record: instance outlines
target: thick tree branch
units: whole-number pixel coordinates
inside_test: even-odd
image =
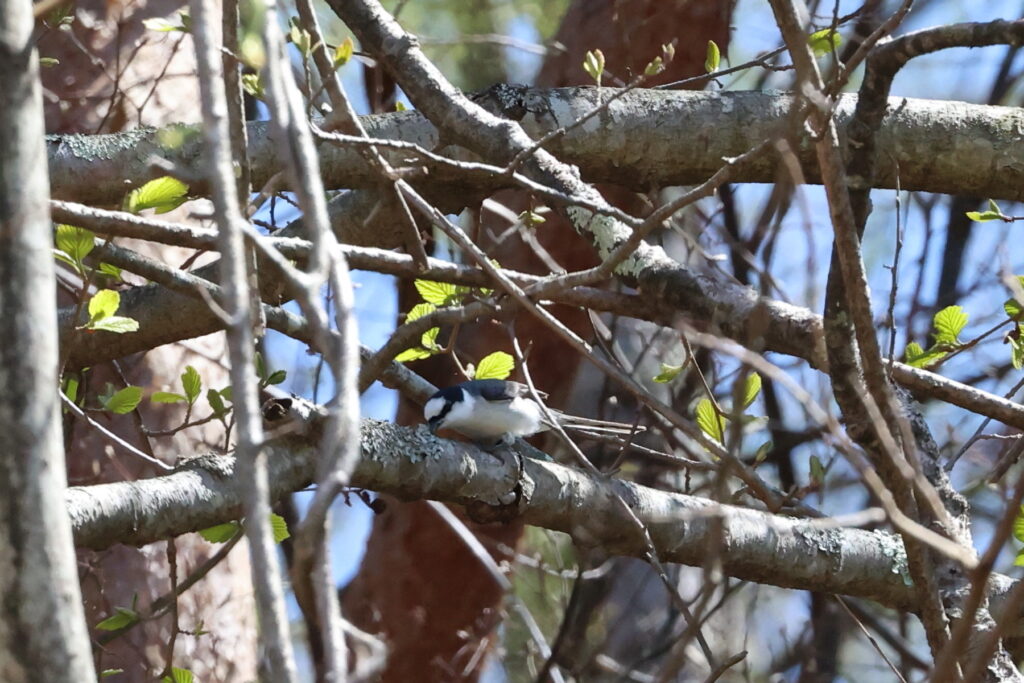
[[[605,113],[546,147],[557,157],[580,168],[583,178],[591,182],[612,182],[636,189],[700,183],[721,167],[722,158],[735,157],[785,130],[793,96],[759,92],[705,92],[634,90],[609,106]],[[1018,200],[1024,197],[1024,141],[1011,132],[1024,125],[1024,114],[1017,108],[898,97],[890,97],[880,120],[875,146],[884,152],[877,160],[874,187],[894,188],[897,163],[903,189]],[[191,168],[202,154],[202,142],[191,127],[184,127],[187,142],[176,148],[161,147],[167,129],[142,129],[110,135],[48,136],[48,158],[54,198],[93,204],[119,205],[126,191],[164,173],[149,164],[154,155]],[[417,111],[361,117],[361,122],[388,162],[400,169],[426,169],[427,176],[415,173],[419,187],[449,187],[451,192],[489,192],[515,184],[508,180],[441,164],[416,154],[409,144],[434,151],[439,143],[437,130]],[[595,88],[558,89],[524,89],[516,93],[525,130],[535,138],[568,125],[597,106]],[[326,188],[375,188],[380,178],[354,143],[341,147],[321,140],[318,149]],[[262,186],[281,166],[264,122],[248,123],[249,154],[254,186]],[[767,157],[737,172],[734,182],[774,182],[778,160]],[[839,97],[835,120],[842,136],[853,115],[858,97],[848,95]],[[812,146],[796,148],[808,182],[820,182]],[[464,151],[449,148],[441,150],[455,159],[470,159]],[[208,194],[208,187],[200,183],[189,188],[196,196]],[[388,141],[402,141],[402,148],[388,148]]]

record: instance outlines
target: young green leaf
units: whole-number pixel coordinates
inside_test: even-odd
[[[812,33],[808,38],[808,43],[812,49],[816,57],[819,57],[830,53],[838,48],[842,41],[842,37],[838,32],[831,28],[827,28]]]
[[[668,383],[674,380],[680,373],[683,367],[683,364],[676,366],[664,363],[661,363],[660,373],[652,378],[655,383]]]
[[[131,213],[137,213],[149,209],[155,209],[157,213],[166,213],[178,207],[187,200],[188,186],[179,180],[169,176],[164,176],[150,181],[129,193],[125,198],[123,209]]]
[[[351,58],[354,52],[354,44],[351,37],[347,37],[342,43],[335,48],[333,59],[333,64],[336,70],[337,69],[345,65]]]
[[[765,461],[772,450],[774,446],[772,441],[767,441],[760,446],[755,453],[754,460],[754,465],[756,466]]]
[[[207,400],[215,416],[220,419],[227,414],[227,408],[221,395],[217,390],[211,388],[206,392]]]
[[[275,543],[280,543],[290,537],[290,534],[286,520],[282,517],[274,513],[271,513],[270,518],[270,522]]]
[[[419,360],[431,357],[433,354],[425,349],[418,347],[413,347],[402,352],[395,357],[395,361],[402,363],[406,363],[412,361]]]
[[[99,272],[118,281],[122,280],[122,269],[111,264],[105,263],[100,263],[99,268]]]
[[[248,74],[243,74],[241,79],[243,90],[251,96],[257,99],[262,100],[265,94],[265,89],[260,78],[259,74],[253,73]]]
[[[126,414],[134,410],[138,405],[142,398],[142,388],[138,386],[132,386],[130,385],[118,391],[111,396],[102,401],[103,408],[108,411],[118,414]]]
[[[533,228],[547,221],[543,215],[531,210],[525,210],[519,214],[517,218],[520,223],[529,228]]]
[[[1024,549],[1019,551],[1015,557],[1014,562],[1014,566],[1024,566]]]
[[[1014,298],[1010,298],[1005,301],[1003,307],[1008,317],[1014,320],[1022,320],[1022,312],[1024,312],[1024,308],[1022,308],[1021,303]]]
[[[649,77],[661,73],[664,69],[664,61],[661,56],[657,56],[647,64],[644,71],[644,75]]]
[[[170,675],[162,676],[161,683],[194,683],[194,676],[192,672],[186,669],[182,669],[177,667],[172,667]]]
[[[55,247],[66,254],[79,265],[94,247],[95,240],[93,232],[70,225],[61,224],[56,227],[55,236]]]
[[[414,306],[406,315],[406,322],[411,322],[435,311],[437,307],[431,303],[422,303]]]
[[[278,370],[273,372],[267,377],[265,381],[267,385],[275,385],[280,384],[286,380],[287,376],[287,372],[284,370]]]
[[[497,351],[486,356],[480,360],[475,372],[474,379],[505,379],[510,375],[515,366],[514,358],[509,354],[501,351]]]
[[[1024,341],[1021,337],[1022,330],[1019,327],[1015,335],[1008,337],[1011,348],[1011,362],[1014,369],[1019,370],[1024,368]]]
[[[910,366],[925,369],[933,365],[947,355],[947,351],[933,348],[927,351],[914,341],[906,345],[904,362]]]
[[[103,670],[100,674],[100,678],[104,678],[119,674],[124,672],[125,669],[117,668],[115,669],[107,669]]]
[[[134,332],[139,329],[139,323],[135,319],[119,316],[109,316],[89,323],[87,328],[96,331],[101,330],[120,334],[123,333]]]
[[[203,539],[211,543],[224,543],[230,540],[239,532],[241,525],[236,521],[229,522],[220,524],[197,531]]]
[[[724,437],[727,420],[723,417],[719,415],[713,403],[708,398],[702,398],[697,404],[695,413],[698,426],[710,437],[721,443],[724,443]]]
[[[599,87],[601,83],[601,78],[603,74],[605,66],[605,58],[601,50],[597,49],[586,53],[583,65],[585,71],[595,82]]]
[[[187,400],[185,396],[171,392],[159,391],[153,393],[150,398],[152,403],[171,404],[175,403],[186,402]]]
[[[202,384],[201,378],[197,370],[189,364],[185,369],[181,376],[181,380],[184,391],[189,404],[194,404],[201,392]]]
[[[303,57],[308,57],[311,51],[312,39],[308,31],[300,26],[298,18],[293,17],[291,21],[291,27],[289,33],[289,39],[296,47]]]
[[[395,109],[394,107],[395,112],[403,112],[407,110],[405,103],[399,100],[395,102]]]
[[[943,344],[955,346],[960,344],[958,336],[968,322],[968,316],[958,304],[944,308],[935,314],[933,322],[936,332],[936,344]]]
[[[1024,543],[1024,505],[1020,505],[1018,511],[1018,512],[1014,519],[1012,532],[1015,539],[1023,543]]]
[[[984,222],[1002,219],[1002,214],[997,212],[989,211],[980,212],[976,211],[970,211],[965,214],[971,221],[978,222]]]
[[[71,401],[73,403],[77,402],[78,392],[80,385],[80,381],[77,376],[69,375],[65,375],[66,379],[64,381],[64,393]]]
[[[743,395],[743,409],[749,407],[759,394],[762,386],[762,379],[758,373],[752,372],[746,377]]]
[[[826,472],[824,467],[817,455],[811,455],[809,461],[809,473],[811,481],[815,484],[819,486],[824,483]]]
[[[99,291],[91,297],[88,306],[88,311],[92,321],[96,321],[113,315],[118,309],[120,302],[120,294],[113,290],[105,289]]]
[[[115,607],[115,613],[96,624],[95,628],[104,631],[116,631],[136,623],[139,619],[139,615],[135,610],[123,607]]]
[[[435,327],[429,329],[421,335],[421,344],[423,348],[429,351],[435,351],[439,349],[439,347],[436,341],[439,331],[439,327]]]
[[[437,307],[441,307],[457,303],[461,297],[460,288],[452,283],[438,282],[427,280],[418,279],[414,281],[414,285],[424,301]]]
[[[708,43],[706,53],[706,59],[704,65],[706,73],[713,73],[719,69],[720,61],[720,50],[718,46],[713,40],[709,40]]]

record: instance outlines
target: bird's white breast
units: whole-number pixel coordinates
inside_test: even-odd
[[[521,397],[502,402],[491,402],[479,397],[474,397],[466,393],[463,401],[454,404],[443,422],[443,427],[453,429],[473,439],[494,439],[508,434],[514,436],[527,436],[546,429],[542,422],[540,408],[533,400]]]

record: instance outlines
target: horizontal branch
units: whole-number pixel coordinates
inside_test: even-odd
[[[617,479],[598,476],[552,463],[526,458],[520,475],[515,457],[483,452],[469,444],[431,437],[423,427],[410,428],[367,419],[362,422],[362,457],[352,479],[353,485],[411,500],[426,499],[477,505],[508,499],[513,491],[522,491],[518,512],[526,523],[568,533],[579,545],[600,547],[613,554],[644,558],[647,548],[633,517],[645,525],[661,560],[700,567],[714,546],[726,572],[737,578],[781,587],[864,597],[893,608],[913,610],[913,593],[906,583],[902,543],[893,534],[829,526],[827,521],[792,518],[719,503],[694,496],[665,492]],[[69,488],[66,497],[77,546],[100,549],[116,544],[141,545],[238,518],[241,495],[232,457],[208,455],[191,460],[172,474],[138,481]],[[311,420],[291,422],[292,433],[269,440],[266,447],[274,498],[305,487],[312,480],[323,417],[316,415]],[[991,589],[996,606],[1013,585],[1007,578],[994,575]],[[631,515],[615,502],[616,498],[629,504]]]
[[[793,102],[789,95],[761,92],[703,92],[636,90],[613,102],[606,112],[549,144],[550,151],[565,162],[577,165],[588,182],[613,182],[636,189],[700,183],[721,167],[723,158],[736,157],[767,139],[782,137]],[[879,130],[876,187],[894,188],[898,169],[902,189],[1017,200],[1024,199],[1024,140],[1014,132],[1024,127],[1024,112],[1017,108],[893,97]],[[196,129],[179,125],[167,130],[140,129],[119,134],[48,136],[48,157],[54,198],[96,204],[117,205],[129,189],[164,173],[149,163],[157,155],[187,168],[195,166],[203,151]],[[367,116],[362,121],[371,137],[408,143],[399,148],[380,148],[393,167],[414,169],[420,185],[474,194],[509,187],[509,179],[461,172],[459,168],[417,155],[409,145],[435,151],[439,142],[436,129],[416,111]],[[551,90],[521,89],[521,124],[534,138],[568,125],[595,107],[601,94],[612,90],[579,87]],[[375,187],[379,179],[355,146],[319,142],[321,171],[328,189]],[[254,186],[260,187],[281,167],[264,123],[249,123],[249,156]],[[737,172],[734,182],[774,182],[779,161],[769,155]],[[808,182],[821,182],[808,143],[797,150]],[[836,116],[841,135],[852,115],[857,97],[841,96]],[[195,195],[206,195],[209,190],[199,181],[190,188]],[[454,159],[471,159],[463,152],[448,151]],[[172,147],[166,142],[173,136],[184,141]]]

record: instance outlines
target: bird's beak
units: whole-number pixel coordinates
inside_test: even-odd
[[[440,426],[439,421],[435,420],[428,420],[428,429],[432,435],[436,435],[437,432]]]

